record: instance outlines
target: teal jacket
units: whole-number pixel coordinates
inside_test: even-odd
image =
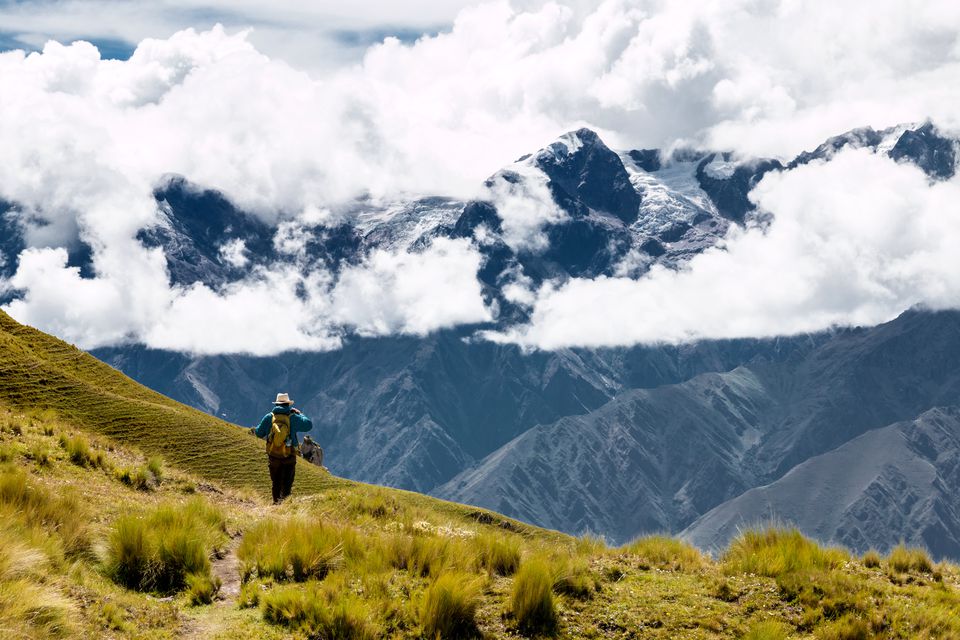
[[[290,435],[286,442],[286,446],[299,447],[299,440],[297,436],[297,432],[307,432],[313,429],[312,421],[305,415],[291,412],[291,407],[285,406],[276,406],[272,411],[264,416],[260,422],[259,426],[255,428],[254,434],[260,438],[265,438],[270,432],[272,425],[272,415],[276,413],[283,414],[288,414],[290,418]]]

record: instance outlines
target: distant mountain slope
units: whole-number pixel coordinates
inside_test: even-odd
[[[721,549],[743,529],[764,521],[778,521],[794,525],[820,540],[842,544],[860,552],[873,548],[885,551],[902,539],[910,544],[925,547],[938,557],[960,557],[960,407],[929,410],[916,419],[869,431],[832,451],[805,461],[771,484],[753,489],[712,509],[687,528],[681,535],[703,549]]]
[[[693,347],[657,347],[599,351],[571,350],[525,354],[519,347],[464,340],[463,333],[449,331],[422,338],[389,338],[354,340],[338,351],[265,358],[238,356],[192,357],[153,350],[125,348],[98,350],[95,354],[152,387],[237,422],[248,422],[259,417],[264,401],[280,390],[291,390],[317,425],[314,436],[324,443],[329,468],[350,478],[428,492],[536,424],[548,424],[566,415],[582,415],[600,407],[625,388],[647,388],[680,382],[705,371],[726,371],[762,352],[771,357],[786,357],[789,348],[809,348],[800,341],[784,341],[779,350],[755,341],[707,343]]]
[[[229,486],[253,488],[262,492],[270,489],[262,445],[238,427],[176,402],[144,387],[93,357],[53,337],[17,323],[0,311],[0,401],[11,407],[21,409],[52,409],[67,422],[110,437],[120,443],[135,447],[147,454],[160,454],[173,465],[202,477],[213,478]],[[304,464],[298,470],[297,487],[304,493],[315,492],[336,481],[320,469]]]
[[[833,449],[870,430],[915,417],[931,407],[954,404],[960,397],[960,312],[911,312],[875,328],[840,331],[807,350],[793,350],[788,358],[772,359],[762,353],[727,373],[706,373],[681,383],[649,390],[625,391],[589,415],[565,418],[527,431],[435,491],[435,495],[494,508],[506,514],[571,532],[600,531],[619,541],[653,530],[679,531],[703,513],[753,487],[772,482],[803,461]],[[905,520],[878,533],[890,546],[903,537],[913,537],[919,522]],[[960,528],[947,534],[960,537]]]

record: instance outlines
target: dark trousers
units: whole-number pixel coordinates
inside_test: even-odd
[[[275,504],[279,503],[291,494],[293,484],[295,476],[296,460],[296,454],[287,458],[281,458],[268,456],[269,470],[272,483],[272,497]]]

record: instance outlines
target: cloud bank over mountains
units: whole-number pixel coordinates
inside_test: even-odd
[[[29,247],[6,287],[24,292],[8,309],[15,317],[87,347],[135,341],[154,347],[208,353],[337,348],[345,335],[415,334],[492,319],[476,277],[482,258],[469,240],[437,240],[421,252],[378,252],[339,275],[298,270],[296,262],[253,271],[246,280],[216,291],[200,283],[187,288],[171,285],[162,253],[139,243],[137,233],[159,219],[153,192],[172,173],[224,194],[234,205],[269,222],[341,222],[342,204],[362,195],[374,203],[417,193],[472,198],[492,172],[579,125],[594,127],[615,148],[700,144],[748,155],[792,156],[843,130],[931,118],[945,130],[960,126],[960,6],[952,2],[871,2],[856,14],[829,3],[792,0],[690,3],[610,0],[602,3],[490,3],[463,9],[449,30],[408,43],[392,38],[368,48],[361,62],[317,74],[314,65],[269,57],[252,45],[250,34],[215,28],[142,41],[128,61],[105,60],[91,43],[47,44],[41,53],[0,52],[0,197],[20,210]],[[723,246],[708,251],[677,272],[655,269],[639,279],[574,280],[516,294],[532,304],[531,324],[494,337],[543,348],[789,333],[884,320],[911,305],[957,306],[960,275],[946,257],[958,251],[957,179],[931,185],[918,170],[863,151],[763,179],[752,198],[774,217],[768,228],[733,229]],[[536,248],[540,221],[558,219],[538,187],[525,194],[501,184],[495,197],[508,206],[512,244]],[[81,239],[92,248],[93,278],[68,265],[66,250]],[[265,301],[283,301],[282,322]],[[242,248],[232,247],[229,259],[243,261]]]
[[[866,149],[840,152],[831,162],[813,164],[766,176],[751,194],[760,209],[776,213],[768,226],[732,227],[722,245],[706,249],[676,271],[655,265],[642,279],[615,278],[573,279],[556,288],[546,287],[537,293],[530,324],[505,332],[488,334],[491,339],[547,349],[575,346],[598,347],[660,342],[679,343],[708,338],[766,337],[818,331],[838,325],[872,325],[885,322],[917,304],[936,309],[960,308],[960,269],[956,260],[960,246],[960,184],[957,179],[931,184],[920,168],[895,162]]]

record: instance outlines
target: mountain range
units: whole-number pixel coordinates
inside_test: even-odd
[[[926,545],[936,554],[960,559],[960,485],[957,410],[960,392],[960,313],[915,309],[884,325],[777,339],[709,341],[686,345],[526,352],[518,347],[471,339],[477,326],[441,331],[422,337],[350,337],[339,351],[258,357],[238,355],[197,356],[128,345],[99,349],[93,354],[161,393],[239,424],[253,424],[277,390],[290,390],[312,418],[330,470],[344,477],[426,492],[572,533],[594,532],[618,543],[650,531],[678,532],[706,548],[721,548],[741,524],[773,517],[789,520],[825,541],[885,549],[902,540]],[[142,244],[163,250],[173,284],[201,282],[216,289],[243,278],[253,267],[291,260],[304,270],[323,268],[336,273],[378,249],[417,251],[438,237],[472,238],[485,258],[478,275],[487,303],[498,312],[492,326],[504,327],[525,319],[528,311],[506,292],[521,277],[536,285],[572,277],[639,276],[656,263],[673,268],[723,238],[731,225],[764,224],[748,195],[765,174],[828,161],[843,147],[865,148],[920,167],[932,180],[951,179],[956,171],[958,142],[928,123],[881,130],[857,128],[787,162],[698,149],[613,151],[591,130],[579,129],[497,171],[484,185],[491,198],[465,202],[436,197],[387,202],[360,199],[335,212],[340,223],[299,228],[303,251],[290,256],[281,241],[289,230],[238,210],[223,195],[174,176],[156,188],[161,222],[140,232]],[[540,226],[540,244],[520,240],[497,205],[501,196],[527,198],[546,189],[556,213]],[[11,274],[25,242],[14,204],[0,202],[0,269]],[[90,249],[79,242],[69,250],[71,262],[88,274]]]

